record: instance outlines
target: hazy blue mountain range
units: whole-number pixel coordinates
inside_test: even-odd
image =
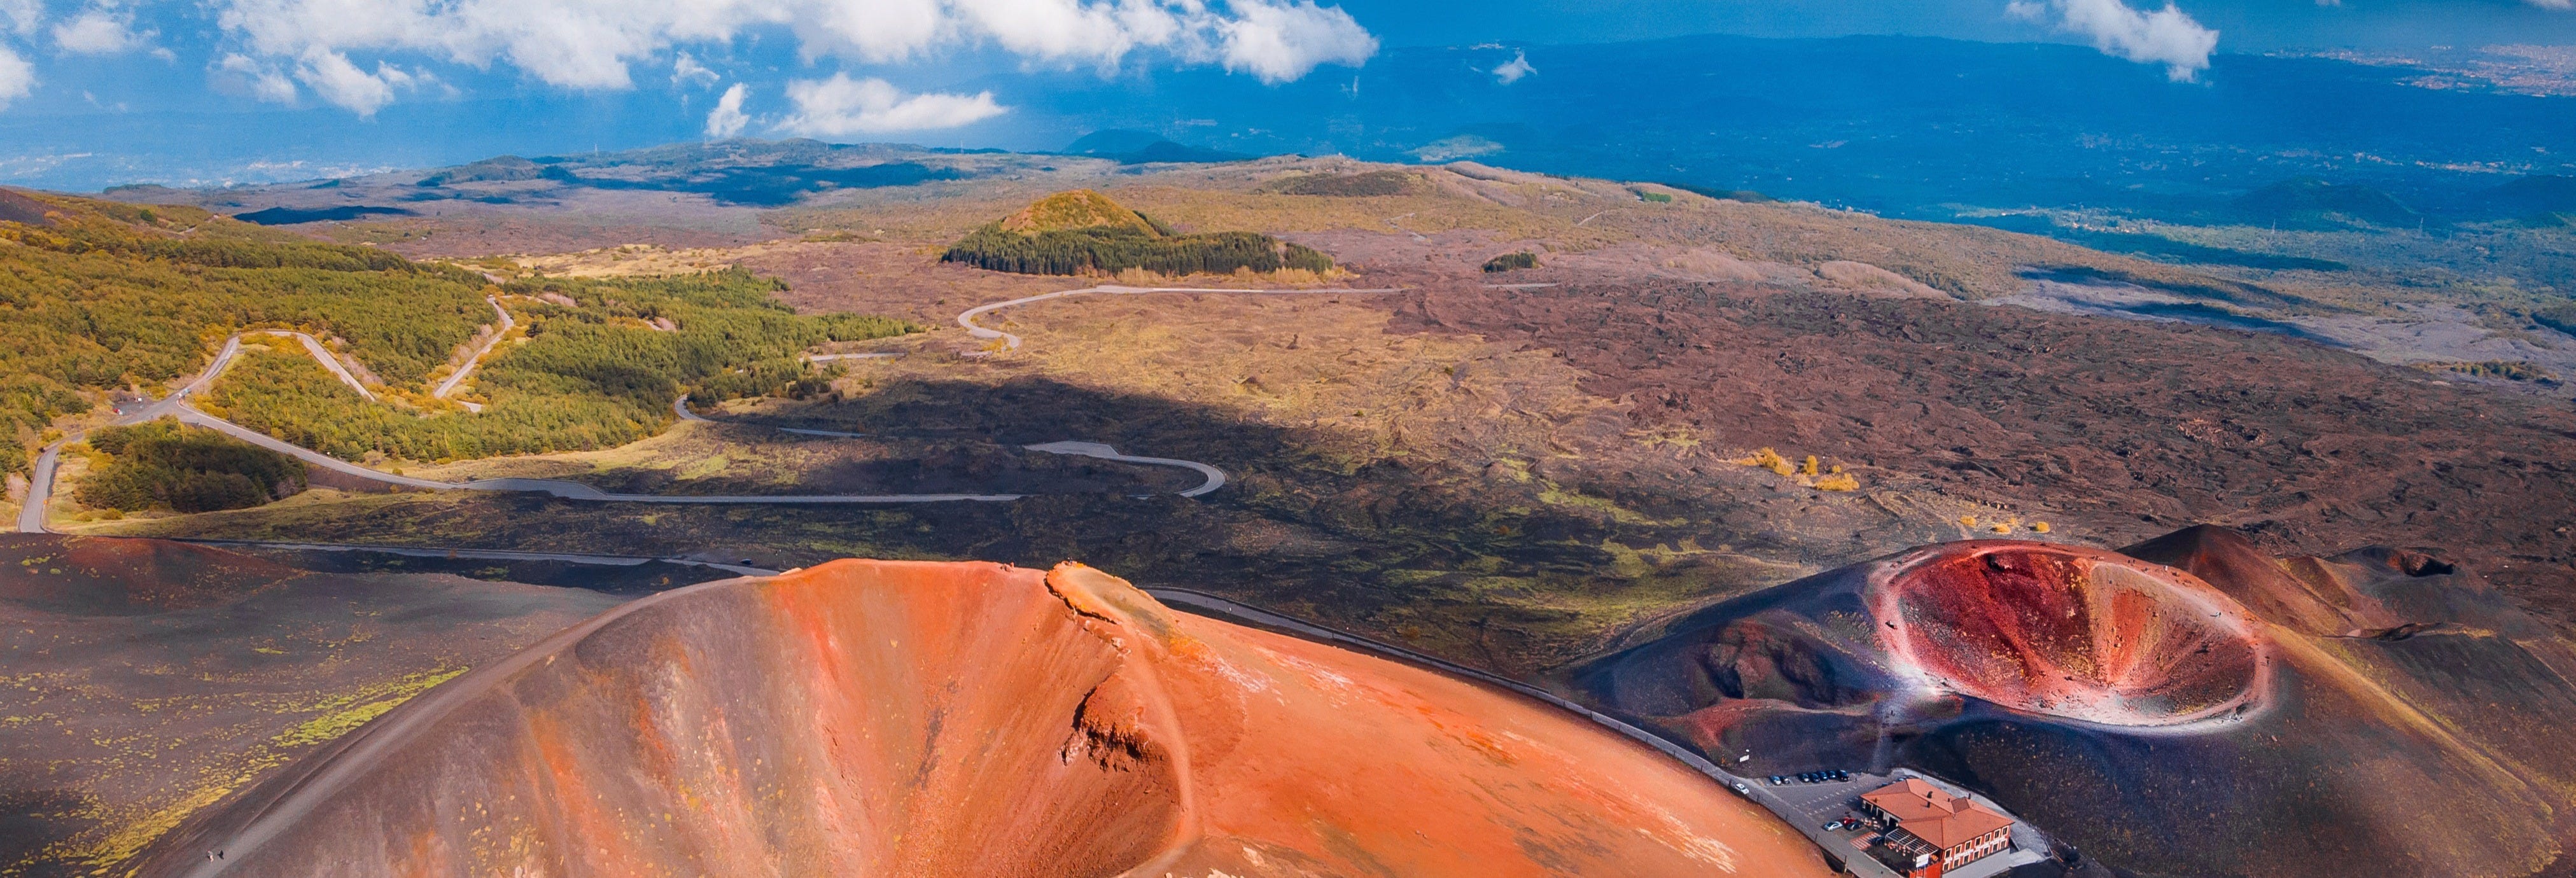
[[[2171,82],[2161,71],[2074,46],[1890,37],[1783,39],[1701,36],[1607,45],[1389,49],[1355,74],[1326,72],[1277,87],[1210,69],[1099,74],[1001,71],[947,84],[1009,95],[1012,111],[925,146],[1079,152],[1136,161],[1217,160],[1236,155],[1341,153],[1372,160],[1440,161],[1464,158],[1524,170],[1742,189],[1907,217],[1954,218],[1965,208],[2090,207],[2194,221],[2417,223],[2576,211],[2575,187],[2547,182],[2576,172],[2576,98],[2531,96],[2494,88],[2423,88],[2421,69],[2323,58],[2219,55],[2197,82]],[[536,91],[503,98],[395,105],[370,122],[319,124],[326,109],[197,115],[164,112],[16,118],[0,135],[0,148],[18,157],[0,172],[17,184],[87,190],[132,181],[319,179],[368,169],[445,166],[501,154],[560,155],[696,139],[696,117],[669,108],[669,95],[644,90],[578,99]]]

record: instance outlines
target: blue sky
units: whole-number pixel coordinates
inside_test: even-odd
[[[1588,43],[1711,33],[1799,37],[1897,33],[1986,41],[2075,43],[2164,72],[2177,84],[2197,81],[2215,53],[2342,47],[2413,49],[2436,45],[2576,44],[2576,0],[2192,0],[2153,6],[2135,0],[1494,0],[925,0],[0,0],[0,180],[45,180],[48,163],[101,160],[101,140],[121,140],[135,152],[120,169],[88,172],[92,178],[178,179],[244,165],[245,144],[347,141],[335,156],[378,151],[398,165],[442,128],[473,149],[558,149],[603,125],[617,146],[693,137],[806,135],[835,141],[896,140],[973,145],[995,139],[1012,105],[1035,96],[995,90],[997,80],[1030,91],[1071,76],[1118,78],[1197,68],[1270,84],[1346,74],[1395,47],[1490,43]],[[177,170],[152,167],[198,154],[206,161]]]

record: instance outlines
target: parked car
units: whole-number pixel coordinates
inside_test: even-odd
[[[1823,829],[1827,831],[1833,831],[1842,829],[1845,825],[1844,821],[1836,820],[1824,824]]]

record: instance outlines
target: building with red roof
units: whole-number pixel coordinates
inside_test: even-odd
[[[1864,813],[1893,826],[1882,834],[1880,847],[1886,854],[1876,857],[1909,878],[1934,878],[1988,856],[2011,850],[2011,819],[1964,796],[1954,796],[1920,779],[1909,778],[1860,796]]]

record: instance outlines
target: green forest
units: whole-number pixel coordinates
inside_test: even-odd
[[[213,430],[189,426],[167,419],[134,426],[103,428],[88,435],[88,444],[107,459],[82,481],[74,496],[85,506],[131,512],[156,509],[191,513],[252,507],[301,492],[306,487],[306,466],[296,459],[228,437]]]
[[[248,350],[200,404],[209,412],[288,442],[346,459],[364,460],[372,453],[399,459],[434,461],[610,447],[653,435],[672,419],[671,402],[684,391],[706,401],[781,393],[821,377],[799,354],[819,343],[879,338],[917,330],[906,322],[853,315],[799,316],[772,297],[782,284],[739,269],[683,277],[608,281],[546,280],[511,284],[510,293],[567,296],[577,307],[514,299],[509,307],[526,327],[526,341],[502,347],[479,369],[474,386],[491,401],[482,413],[424,413],[389,405],[369,405],[310,359],[281,343],[276,350]],[[656,330],[647,323],[658,317],[677,325],[677,331]]]
[[[355,355],[388,382],[417,382],[447,360],[453,348],[491,318],[480,276],[457,268],[417,264],[377,250],[286,240],[266,230],[181,209],[152,210],[62,198],[53,226],[0,223],[0,433],[0,471],[24,471],[45,426],[55,417],[89,410],[84,393],[129,386],[153,387],[203,367],[216,340],[244,328],[296,328],[344,341]]]
[[[1032,235],[1011,231],[990,223],[955,243],[941,260],[992,270],[1026,274],[1071,275],[1090,273],[1113,274],[1131,267],[1173,276],[1203,273],[1226,274],[1238,269],[1269,273],[1286,267],[1322,273],[1334,267],[1331,259],[1316,250],[1255,233],[1241,232],[1154,236],[1136,229],[1104,227],[1042,231]]]
[[[88,411],[102,391],[133,387],[159,395],[171,380],[202,369],[223,337],[248,328],[295,328],[332,341],[392,386],[418,388],[491,318],[486,277],[465,268],[413,262],[377,249],[317,243],[187,208],[151,208],[48,195],[44,224],[0,222],[0,432],[0,471],[24,472],[54,418]],[[374,452],[414,460],[604,447],[649,435],[670,420],[669,402],[683,391],[714,399],[810,388],[821,378],[797,355],[823,341],[876,338],[918,329],[904,322],[852,315],[799,316],[773,298],[781,284],[735,270],[688,277],[613,281],[539,280],[511,284],[507,293],[567,297],[575,307],[518,300],[509,306],[525,327],[525,338],[497,348],[471,385],[491,402],[482,414],[366,403],[305,356],[251,352],[200,403],[254,429],[353,460]],[[653,318],[667,318],[678,331],[652,329]]]

